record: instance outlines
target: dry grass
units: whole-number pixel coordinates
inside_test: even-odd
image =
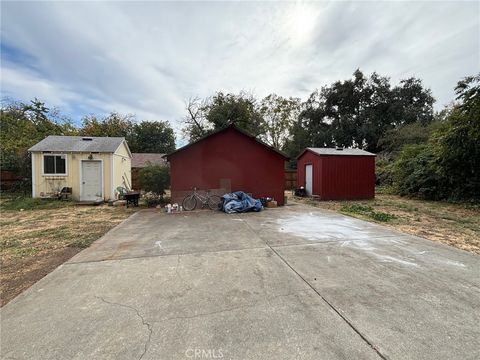
[[[375,200],[357,201],[316,201],[309,199],[294,198],[298,201],[311,205],[335,211],[366,220],[380,223],[406,233],[426,238],[433,241],[438,241],[473,253],[480,254],[480,207],[467,204],[454,204],[450,203],[406,198],[393,195],[377,194]],[[358,209],[371,208],[375,213],[393,215],[393,218],[386,216],[377,220],[371,216],[371,212],[357,211]],[[292,197],[289,192],[288,196]]]
[[[11,210],[13,206],[8,199],[1,199],[2,210],[0,221],[0,248],[2,265],[0,291],[2,306],[7,302],[58,266],[102,236],[109,230],[132,214],[136,209],[127,209],[123,207],[113,207],[105,205],[95,206],[87,206],[66,202],[56,202],[41,204],[27,202],[24,210]]]

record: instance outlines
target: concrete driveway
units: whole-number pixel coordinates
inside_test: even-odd
[[[1,311],[1,356],[7,359],[332,359],[480,359],[480,257],[441,244],[395,232],[384,227],[298,204],[257,213],[229,215],[207,211],[169,215],[151,211],[137,213],[9,303]]]

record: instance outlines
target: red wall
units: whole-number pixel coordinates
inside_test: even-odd
[[[297,161],[297,170],[298,186],[305,186],[305,165],[313,164],[313,195],[319,195],[322,200],[363,199],[374,198],[375,190],[375,156],[350,156],[346,155],[332,156],[325,155],[319,156],[307,150]]]
[[[232,127],[195,143],[187,148],[169,156],[171,176],[171,188],[172,194],[182,191],[189,191],[194,187],[201,189],[217,189],[221,187],[220,179],[231,179],[231,191],[241,190],[252,194],[254,198],[267,197],[274,197],[280,206],[284,204],[284,167],[285,159],[279,154],[260,144],[253,139],[237,131]]]

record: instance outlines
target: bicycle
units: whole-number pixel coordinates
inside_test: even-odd
[[[197,188],[194,186],[192,194],[186,196],[183,200],[182,205],[184,210],[190,211],[196,208],[199,201],[203,207],[208,206],[212,210],[218,210],[222,201],[220,196],[214,195],[210,195],[210,190],[206,190],[206,195],[202,195],[197,192]]]

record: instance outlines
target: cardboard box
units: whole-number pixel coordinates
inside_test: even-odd
[[[273,200],[268,202],[267,201],[266,206],[268,208],[273,208],[277,207],[277,201]]]

